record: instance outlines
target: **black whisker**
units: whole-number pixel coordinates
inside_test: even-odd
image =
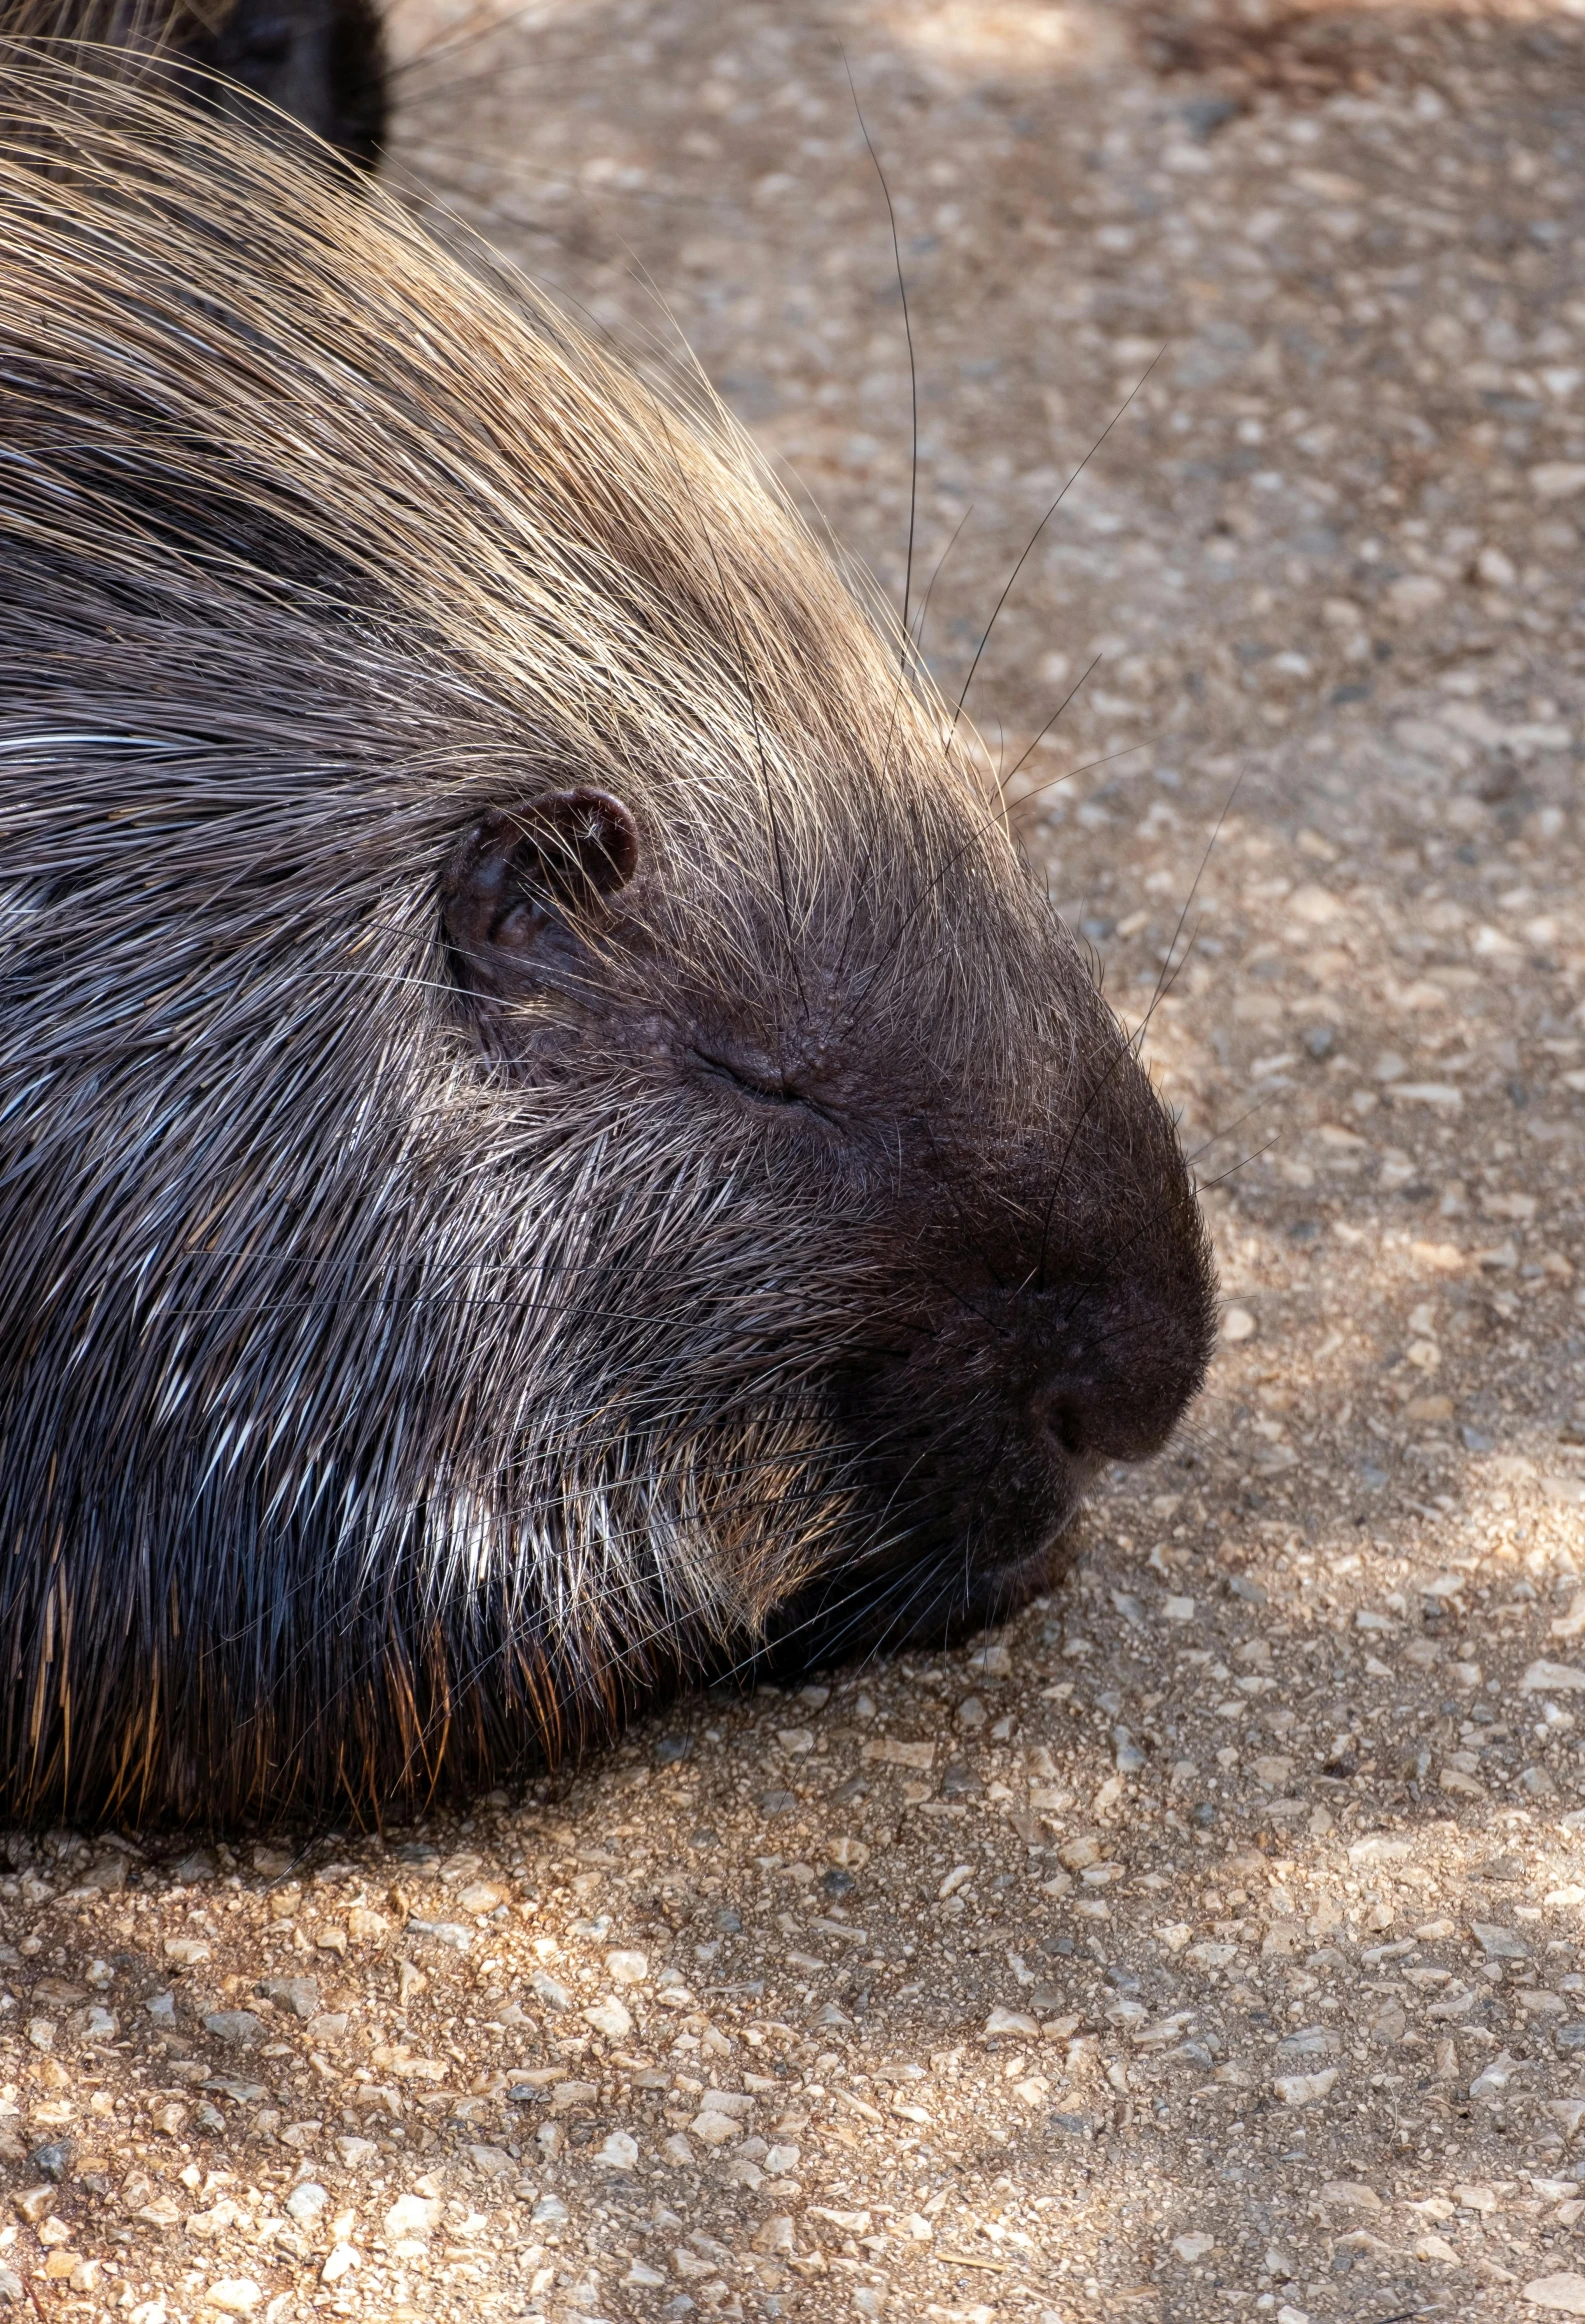
[[[1069,491],[1125,414],[1148,380],[1164,352],[1162,348],[1064,483],[1038,523],[1015,563],[998,599],[973,657],[956,705],[951,732],[955,733],[977,670],[998,618],[1028,557]]]
[[[909,511],[901,621],[902,638],[901,647],[902,667],[906,669],[910,624],[911,580],[915,546],[919,453],[919,413],[917,368],[895,210],[886,177],[865,120],[845,48],[838,43],[856,116],[887,209],[909,364],[911,417],[911,449]]]

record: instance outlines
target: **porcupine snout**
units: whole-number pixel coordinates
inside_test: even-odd
[[[1040,1375],[1029,1401],[1029,1424],[1054,1463],[1095,1469],[1107,1461],[1138,1462],[1161,1450],[1203,1380],[1212,1328],[1212,1286],[1197,1222],[1186,1214],[1173,1232],[1142,1234],[1128,1247],[1075,1269],[1075,1277],[1034,1298],[1040,1313],[1032,1328]]]
[[[1214,1336],[1216,1289],[1206,1237],[1174,1125],[1099,1004],[1070,994],[1071,1005],[1091,1012],[1095,1061],[1037,1135],[994,1153],[965,1126],[957,1154],[944,1168],[935,1227],[914,1235],[916,1304],[893,1306],[869,1360],[850,1367],[840,1386],[842,1432],[867,1445],[874,1548],[867,1560],[804,1591],[777,1624],[781,1661],[817,1662],[861,1648],[963,1631],[1003,1614],[1061,1565],[1061,1539],[1105,1463],[1145,1460],[1164,1446],[1202,1382]]]
[[[1027,1401],[1031,1437],[1055,1467],[1092,1472],[1105,1461],[1131,1462],[1148,1458],[1165,1444],[1198,1379],[1192,1351],[1181,1346],[1177,1320],[1168,1303],[1130,1285],[1081,1303],[1065,1314],[1046,1373]]]

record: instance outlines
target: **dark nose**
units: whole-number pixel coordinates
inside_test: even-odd
[[[1052,1352],[1055,1358],[1028,1406],[1037,1437],[1070,1462],[1139,1461],[1162,1449],[1198,1384],[1204,1368],[1204,1338],[1198,1320],[1164,1304],[1137,1298],[1117,1300],[1099,1328],[1079,1332]]]

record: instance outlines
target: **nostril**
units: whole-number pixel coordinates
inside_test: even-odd
[[[1080,1458],[1090,1449],[1092,1432],[1082,1399],[1069,1388],[1043,1392],[1036,1402],[1036,1423],[1072,1458]]]

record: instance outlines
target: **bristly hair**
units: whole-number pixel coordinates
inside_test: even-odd
[[[542,302],[441,252],[377,189],[356,200],[297,156],[140,90],[14,47],[0,59],[0,1518],[0,1797],[8,1814],[207,1817],[397,1809],[576,1750],[675,1672],[759,1636],[776,1611],[843,1572],[895,1609],[902,1566],[970,1562],[1016,1466],[1005,1415],[1054,1346],[1100,1347],[1174,1419],[1203,1366],[1213,1292],[1174,1133],[1009,841],[970,738],[818,550],[718,406],[668,404]],[[503,1002],[449,911],[488,844],[529,846],[546,800],[617,800],[642,866],[607,912],[557,889],[542,970]],[[1104,1451],[1160,1441],[1137,1417]]]

